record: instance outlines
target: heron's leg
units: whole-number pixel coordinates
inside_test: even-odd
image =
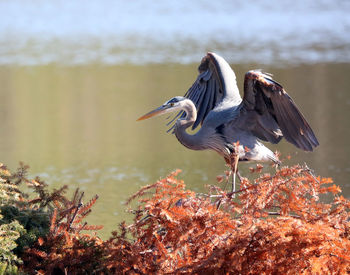
[[[233,170],[233,172],[231,172],[232,179],[231,184],[231,192],[235,192],[236,178],[236,174]]]
[[[232,183],[231,192],[235,192],[236,178],[236,174],[234,173],[232,173]]]
[[[235,189],[236,181],[236,173],[239,178],[241,182],[241,178],[238,172],[238,163],[239,159],[238,155],[234,155],[233,161],[233,165],[231,167],[232,173],[233,171],[232,178],[232,192],[235,192],[236,188]],[[234,195],[233,197],[235,197]]]

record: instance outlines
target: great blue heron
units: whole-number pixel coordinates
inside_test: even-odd
[[[173,130],[180,143],[190,149],[197,150],[213,149],[225,158],[226,162],[230,161],[230,157],[234,151],[240,161],[250,160],[279,162],[278,157],[259,140],[266,141],[276,144],[284,137],[288,142],[305,151],[311,151],[319,144],[317,139],[308,123],[293,101],[280,84],[273,80],[271,76],[258,70],[253,70],[246,73],[244,81],[244,94],[242,99],[239,93],[234,72],[223,58],[214,53],[208,53],[202,60],[199,66],[199,75],[192,86],[183,97],[177,96],[164,103],[163,105],[139,118],[141,120],[158,115],[176,111],[181,111],[174,119],[179,118],[169,130]],[[194,134],[187,134],[186,129],[190,127],[194,129],[201,123],[201,128]],[[238,148],[234,148],[233,144],[239,142]]]

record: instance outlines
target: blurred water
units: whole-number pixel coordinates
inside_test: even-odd
[[[180,176],[191,190],[207,193],[206,184],[216,184],[216,176],[223,173],[226,168],[223,160],[217,153],[210,151],[192,151],[181,145],[173,135],[167,133],[165,116],[139,122],[135,121],[139,116],[158,106],[173,96],[183,95],[197,76],[197,63],[187,65],[177,64],[130,65],[99,66],[95,64],[71,67],[54,65],[36,66],[0,66],[0,116],[1,120],[0,135],[0,145],[1,161],[14,170],[20,160],[31,166],[30,176],[40,175],[52,188],[57,188],[65,184],[69,185],[71,192],[77,187],[84,190],[87,199],[98,193],[100,198],[94,208],[90,223],[105,225],[104,236],[108,236],[111,230],[116,228],[119,222],[130,217],[126,214],[123,202],[143,185],[150,184],[177,168],[184,170]],[[292,159],[283,164],[307,163],[319,175],[333,178],[336,184],[342,186],[344,197],[350,197],[350,148],[349,144],[350,130],[348,120],[350,113],[349,89],[350,85],[350,64],[314,64],[283,68],[262,65],[263,70],[273,73],[276,80],[282,83],[302,111],[317,135],[320,145],[313,153],[305,153],[283,140],[278,145],[266,144],[273,150],[279,150],[284,156],[291,155]],[[255,66],[248,64],[243,65],[233,64],[239,87],[242,91],[244,73]],[[248,168],[252,164],[242,163],[240,167],[242,175],[250,176]]]
[[[350,62],[350,2],[338,0],[309,1],[296,1],[292,0],[280,1],[261,0],[257,1],[202,0],[198,1],[149,1],[145,0],[133,1],[112,0],[94,1],[75,0],[71,1],[51,0],[38,0],[26,1],[16,0],[6,1],[2,0],[0,4],[0,64],[13,64],[32,65],[54,63],[74,65],[92,63],[115,64],[132,63],[136,64],[174,62],[187,63],[198,62],[205,52],[211,50],[219,51],[228,61],[236,63],[255,63],[274,64],[322,62]]]
[[[192,190],[206,192],[205,185],[216,183],[215,177],[225,169],[223,160],[214,152],[194,152],[183,147],[174,136],[167,134],[164,118],[141,122],[134,121],[141,115],[176,95],[183,95],[196,78],[198,64],[207,51],[217,52],[233,65],[240,89],[245,71],[258,67],[273,74],[295,100],[312,126],[321,144],[312,154],[303,152],[284,141],[275,146],[269,147],[293,158],[285,164],[306,163],[322,176],[332,177],[342,188],[346,197],[350,196],[350,156],[348,119],[350,115],[349,89],[350,85],[350,1],[270,1],[266,0],[254,1],[159,1],[119,1],[105,0],[101,1],[17,0],[8,1],[0,0],[0,143],[1,161],[14,170],[20,160],[31,166],[30,175],[40,175],[52,188],[69,184],[72,190],[77,187],[84,190],[88,198],[98,193],[100,198],[90,219],[92,223],[105,225],[103,236],[108,236],[121,220],[128,218],[123,202],[143,185],[152,183],[177,168],[183,169],[181,176]],[[242,164],[241,171],[247,176],[249,164]]]

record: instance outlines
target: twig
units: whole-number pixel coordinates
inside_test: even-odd
[[[133,224],[131,224],[125,228],[129,229],[130,229],[130,228],[140,224],[141,223],[150,217],[152,216],[148,214],[149,215],[147,215],[135,223]]]
[[[275,215],[282,216],[282,214],[278,212],[267,212],[269,216],[270,215]],[[290,214],[289,216],[293,217],[294,218],[299,218],[300,220],[301,216]]]
[[[87,224],[87,222],[84,222],[84,224],[82,226],[79,230],[79,232],[83,230],[84,230],[84,228]]]
[[[315,180],[319,185],[320,183],[316,176],[315,175],[313,170],[308,167],[306,163],[304,163],[304,167],[302,171],[304,172],[308,172],[311,177],[313,177],[314,181]]]
[[[249,189],[251,189],[259,185],[257,184],[252,184],[252,185],[245,188],[243,188],[239,190],[232,192],[227,193],[228,196],[232,196],[234,194],[240,193]]]
[[[82,201],[82,197],[84,196],[84,192],[82,192],[80,198],[79,197],[79,202],[77,206],[76,205],[76,209],[70,222],[69,225],[68,229],[70,229],[72,224],[74,221],[74,220],[76,217],[81,206],[83,205],[81,201]]]

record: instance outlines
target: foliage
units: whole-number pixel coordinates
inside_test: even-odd
[[[48,233],[50,222],[50,215],[55,207],[54,202],[60,201],[64,203],[66,199],[63,195],[67,187],[65,186],[58,190],[54,190],[51,193],[47,191],[47,185],[38,178],[31,180],[27,179],[26,177],[28,166],[26,166],[21,163],[19,168],[15,173],[11,174],[4,165],[0,166],[0,209],[3,216],[0,223],[3,224],[9,224],[16,221],[25,229],[21,231],[20,237],[16,240],[17,246],[14,250],[16,254],[20,255],[25,247],[32,245],[36,241],[39,236],[43,236]],[[20,191],[20,185],[24,184],[35,192],[31,192],[32,198],[27,194]]]
[[[24,270],[30,274],[34,274],[38,273],[43,274],[93,274],[98,271],[103,272],[103,241],[94,234],[85,234],[81,232],[84,230],[98,230],[102,226],[90,226],[82,222],[85,217],[91,212],[91,208],[96,201],[98,197],[96,196],[85,205],[82,202],[83,194],[76,190],[72,200],[68,201],[64,204],[58,204],[52,216],[51,220],[50,231],[45,237],[41,237],[31,248],[27,249],[23,257],[24,265]]]
[[[0,217],[0,224],[1,222],[0,229],[0,274],[17,274],[18,269],[17,265],[22,263],[22,262],[13,251],[17,246],[16,241],[20,236],[20,235],[25,233],[24,227],[16,221],[9,223],[4,223],[2,214]]]
[[[50,193],[44,183],[38,179],[32,180],[26,179],[24,165],[13,176],[4,167],[0,172],[7,171],[5,175],[1,175],[0,195],[1,209],[9,209],[1,220],[0,233],[0,249],[6,248],[7,258],[0,261],[0,268],[7,268],[7,272],[15,274],[20,263],[20,270],[29,274],[214,274],[341,274],[350,273],[350,228],[349,201],[340,195],[340,188],[332,184],[331,179],[315,177],[308,167],[296,166],[277,169],[273,175],[264,173],[261,164],[252,169],[254,181],[243,178],[240,190],[233,193],[227,192],[216,185],[208,187],[208,194],[198,194],[186,189],[184,183],[177,179],[178,170],[151,185],[144,187],[128,201],[139,199],[136,209],[131,210],[134,216],[134,222],[130,225],[121,222],[120,229],[112,233],[112,237],[106,241],[101,240],[94,232],[101,227],[88,225],[83,219],[91,212],[91,208],[97,200],[97,196],[85,204],[81,201],[84,194],[76,190],[71,201],[64,196],[65,187]],[[35,198],[30,199],[18,190],[18,186],[23,181],[34,190]],[[322,202],[319,196],[326,196],[329,203]],[[35,232],[33,238],[25,237],[28,232]],[[217,180],[221,181],[226,177],[221,175]],[[14,248],[17,243],[22,249]],[[4,240],[10,245],[5,246]]]
[[[16,222],[5,222],[4,217],[1,213],[1,208],[0,209],[0,274],[10,273],[16,273],[17,264],[21,262],[13,252],[17,245],[15,241],[19,238],[21,233],[23,233],[24,228]],[[8,172],[3,165],[0,165],[0,183],[1,181],[0,190],[0,205],[1,207],[8,202],[10,201],[13,202],[12,198],[16,196],[18,190],[14,186],[8,185],[4,179],[4,177],[8,176]]]
[[[38,178],[31,180],[27,179],[26,176],[28,167],[21,163],[19,169],[12,175],[4,165],[0,164],[0,209],[1,213],[0,220],[0,274],[17,274],[19,265],[23,263],[22,259],[23,251],[34,244],[39,238],[48,234],[50,226],[50,218],[58,203],[65,203],[66,199],[63,195],[67,187],[65,186],[52,192],[47,191],[47,185]],[[20,190],[20,185],[24,185],[31,189],[31,196],[25,193]]]
[[[242,182],[238,200],[232,200],[232,193],[227,193],[215,186],[210,187],[211,192],[209,196],[198,195],[185,189],[183,182],[176,179],[176,172],[150,186],[144,188],[132,198],[143,196],[145,192],[155,191],[150,198],[141,198],[139,207],[135,212],[135,222],[129,227],[124,226],[121,235],[116,234],[109,242],[116,246],[110,248],[109,266],[115,273],[146,274],[150,273],[239,274],[342,274],[350,272],[349,208],[350,202],[338,194],[341,190],[335,185],[329,186],[331,179],[315,178],[307,167],[294,166],[290,168],[284,167],[276,171],[275,175],[261,174],[253,183],[244,178]],[[334,194],[332,203],[323,203],[319,201],[319,194],[330,193]],[[126,232],[133,233],[133,241],[126,241]],[[219,200],[221,209],[218,209]]]

